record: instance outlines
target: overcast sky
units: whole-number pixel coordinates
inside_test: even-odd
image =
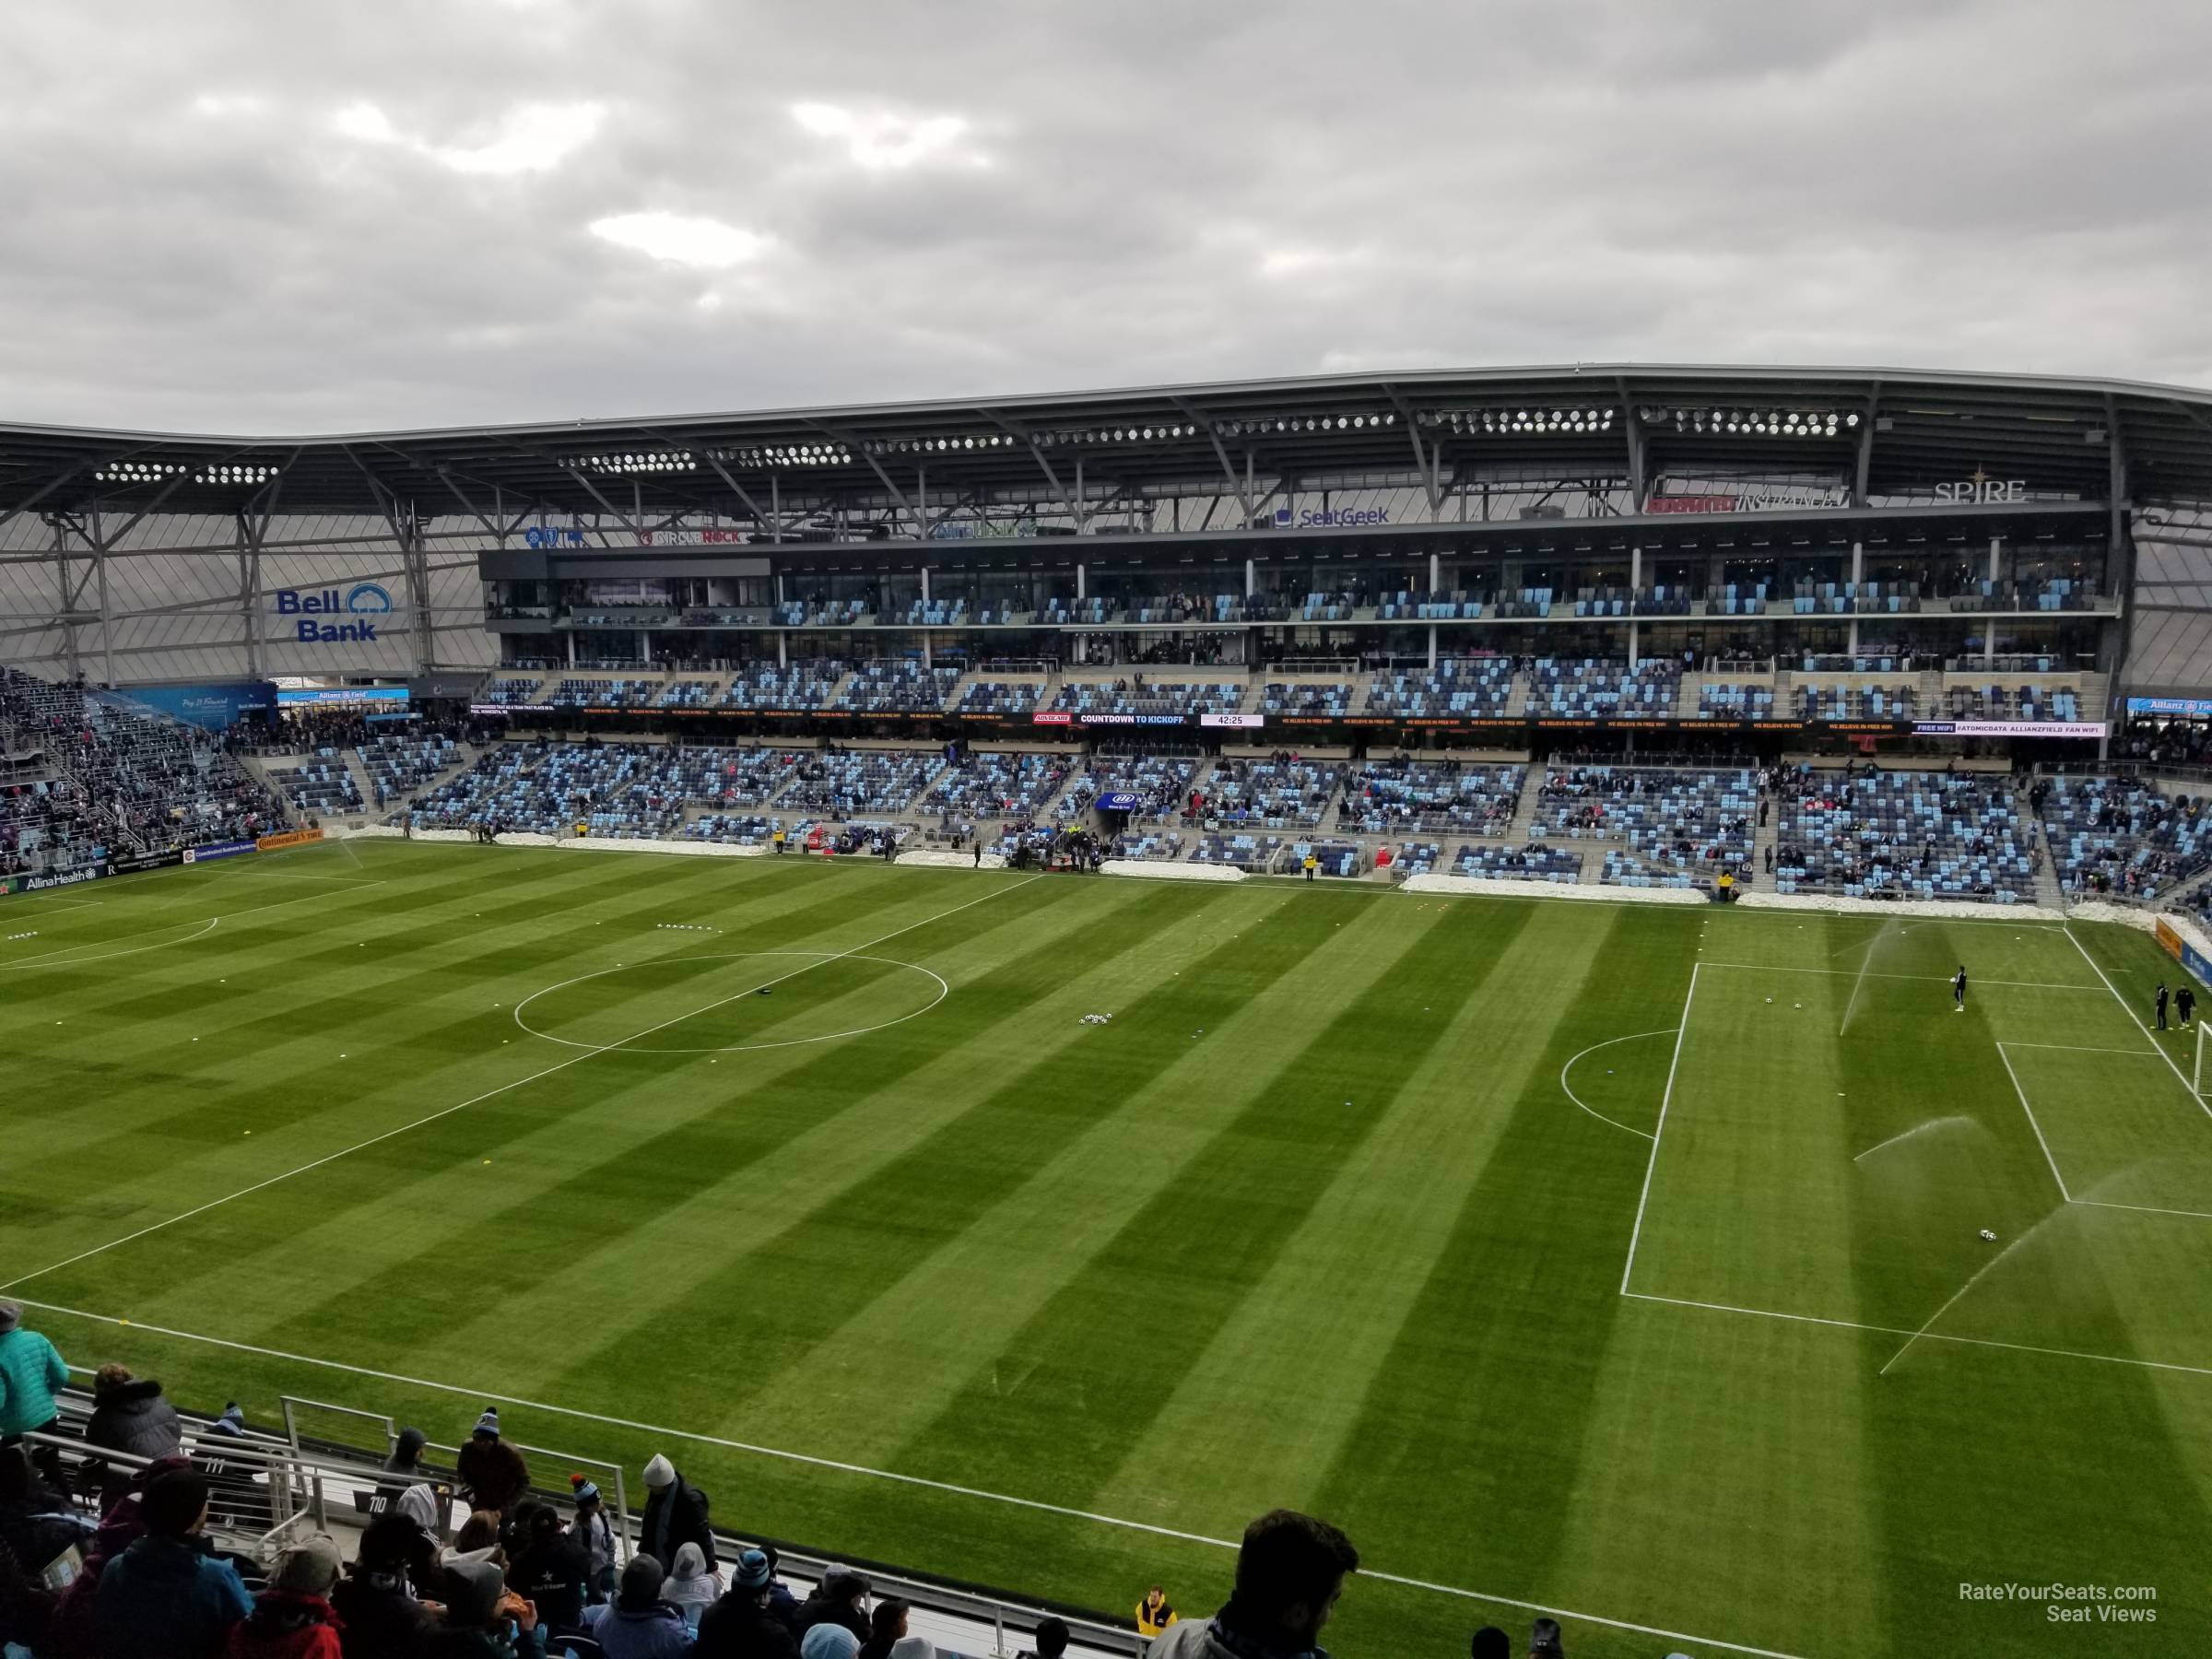
[[[1276,5],[673,0],[25,1],[0,32],[0,419],[278,433],[657,413],[1401,367],[1600,360],[1882,363],[2089,373],[2212,385],[2211,6],[2187,0],[1863,0],[1847,7],[1762,0]]]

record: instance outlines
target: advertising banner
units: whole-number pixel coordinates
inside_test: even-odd
[[[1973,736],[2041,737],[2093,741],[2105,735],[2105,726],[2098,723],[1979,721],[1922,722],[1913,724],[1913,735]]]
[[[281,688],[276,694],[278,707],[403,705],[410,701],[410,690],[405,687],[385,686]]]
[[[1136,810],[1141,804],[1141,795],[1133,792],[1113,792],[1100,795],[1093,804],[1101,810],[1124,812]]]
[[[65,872],[24,877],[21,891],[30,893],[74,886],[106,877],[110,873],[110,866],[103,864],[85,866]]]
[[[112,874],[121,875],[179,865],[183,862],[182,851],[172,849],[164,852],[125,856],[111,860],[109,868]]]
[[[260,836],[254,845],[261,851],[269,851],[322,841],[326,832],[318,828],[275,833]]]
[[[0,897],[14,895],[23,890],[22,884],[25,877],[11,875],[0,877]]]
[[[2125,699],[2125,708],[2128,714],[2197,719],[2212,719],[2212,699],[2145,697],[2131,697]]]
[[[233,683],[129,688],[124,694],[126,698],[180,720],[213,731],[222,731],[236,724],[244,712],[270,708],[276,688],[265,680]]]
[[[1069,711],[1035,711],[1032,715],[1033,724],[1068,725],[1073,724],[1073,715]]]
[[[257,843],[253,841],[234,841],[185,849],[181,855],[181,862],[188,865],[231,857],[257,852]]]
[[[269,594],[273,634],[288,643],[330,644],[375,642],[381,632],[398,625],[398,607],[390,590],[376,582],[357,582],[344,587],[276,589]]]

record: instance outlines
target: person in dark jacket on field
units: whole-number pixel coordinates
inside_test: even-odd
[[[773,1568],[769,1557],[759,1548],[744,1550],[732,1569],[730,1591],[704,1613],[697,1631],[697,1650],[703,1659],[799,1659],[798,1641],[770,1605]]]
[[[202,1534],[208,1508],[209,1485],[205,1477],[190,1469],[171,1469],[148,1484],[139,1503],[147,1532],[102,1571],[95,1597],[95,1621],[101,1653],[135,1659],[218,1659],[231,1629],[251,1612],[253,1605],[233,1565],[210,1555]]]
[[[541,1504],[531,1511],[522,1550],[507,1574],[512,1588],[535,1605],[540,1623],[551,1632],[580,1632],[584,1629],[583,1616],[589,1565],[582,1547],[571,1532],[563,1528],[558,1512]]]
[[[812,1593],[799,1609],[795,1632],[803,1640],[808,1630],[820,1624],[834,1624],[849,1631],[858,1643],[866,1641],[872,1630],[864,1605],[873,1587],[865,1577],[845,1567],[834,1565],[828,1567]]]
[[[709,1520],[709,1499],[703,1491],[685,1481],[665,1456],[655,1453],[643,1470],[648,1494],[641,1523],[640,1548],[661,1562],[673,1562],[680,1547],[687,1542],[699,1545],[708,1571],[717,1568],[714,1540]]]
[[[342,1623],[340,1645],[344,1659],[414,1659],[438,1625],[434,1616],[414,1594],[411,1583],[434,1583],[436,1545],[412,1521],[394,1512],[374,1518],[362,1533],[347,1576],[329,1593],[329,1601]]]
[[[687,1653],[693,1645],[693,1635],[680,1610],[661,1598],[665,1572],[657,1559],[647,1552],[634,1556],[624,1568],[614,1603],[589,1610],[589,1634],[598,1641],[606,1659],[666,1659]]]
[[[336,1545],[325,1535],[314,1535],[279,1555],[268,1589],[255,1597],[253,1614],[230,1631],[225,1659],[343,1659],[340,1621],[327,1597],[337,1583],[342,1564]]]
[[[461,1448],[455,1464],[460,1481],[469,1491],[472,1510],[493,1510],[504,1515],[523,1498],[529,1485],[527,1465],[522,1453],[501,1438],[497,1408],[485,1408],[467,1443]]]

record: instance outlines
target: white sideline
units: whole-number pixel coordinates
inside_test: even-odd
[[[4,1291],[98,1255],[406,1133],[622,1046],[618,1044],[586,1051],[462,1101],[141,1229],[109,1242],[0,1284]],[[732,1001],[864,950],[1026,886],[1041,877],[1031,877],[836,953],[827,955],[766,982],[658,1023],[622,1040],[623,1044],[635,1041]]]
[[[2207,1103],[2198,1093],[2189,1078],[2151,1034],[2126,999],[2122,995],[2069,926],[2066,930],[2066,936],[2145,1038],[2151,1048],[2162,1059],[2200,1110],[2212,1117],[2212,1103]]]
[[[293,1363],[654,1435],[982,1500],[1230,1551],[1241,1547],[1239,1542],[1013,1495],[588,1411],[217,1337],[25,1299],[22,1305],[72,1317]],[[1766,1659],[1798,1659],[1802,1656],[1576,1611],[1560,1606],[1363,1569],[1366,1578],[1458,1598],[1562,1618]]]
[[[1912,1333],[1904,1329],[1819,1316],[1736,1306],[1625,1290],[1623,1296],[1652,1302],[1849,1330],[1889,1335],[2047,1356],[2134,1366],[2159,1371],[2212,1377],[2212,1368],[1932,1332]]]
[[[1562,1067],[1559,1076],[1560,1087],[1569,1099],[1582,1110],[1599,1121],[1648,1140],[1656,1140],[1653,1134],[1621,1124],[1589,1107],[1572,1090],[1567,1080],[1571,1068],[1581,1058],[1604,1047],[1648,1037],[1668,1034],[1672,1029],[1663,1029],[1658,1030],[1625,1035],[1590,1045],[1569,1058]]]
[[[1621,1295],[1629,1294],[1628,1288],[1656,1163],[1656,1157],[1667,1113],[1700,970],[1705,964],[1698,963],[1693,966],[1665,1088],[1659,1115],[1652,1138],[1653,1145],[1641,1194],[1621,1283]]]
[[[1700,965],[1725,969],[1831,976],[1841,976],[1853,971],[1850,970],[1789,967],[1781,965],[1719,961],[1704,961]],[[1981,979],[1971,981],[1971,984],[2012,988],[2058,989],[2079,991],[2093,991],[2099,987],[2086,982],[2018,982],[2005,980]],[[1865,977],[1949,984],[1948,976],[1887,973],[1871,973]]]

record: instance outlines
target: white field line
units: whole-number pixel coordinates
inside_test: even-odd
[[[1653,1143],[1639,1202],[1621,1283],[1621,1294],[1628,1294],[1628,1288],[1655,1169],[1656,1158],[1666,1118],[1696,988],[1699,971],[1704,964],[1694,962],[1664,1091],[1660,1113],[1651,1138]]]
[[[1714,961],[1704,961],[1700,965],[1712,968],[1834,976],[1851,973],[1852,970],[1791,967],[1783,965]],[[2005,980],[1975,979],[1971,982],[1977,986],[2094,991],[2098,986],[2087,982],[2018,982]],[[1952,982],[1950,976],[1888,973],[1865,973],[1864,977],[1948,984]]]
[[[69,953],[110,941],[88,941],[13,963],[0,964],[0,972],[48,965],[62,968],[68,968],[117,959],[193,941],[204,937],[218,925],[219,918],[209,918],[201,924],[199,932],[149,945],[137,946],[90,956],[68,957]],[[188,922],[168,925],[171,928],[189,926]],[[56,959],[67,956],[66,961]]]
[[[2157,1214],[2196,1218],[2212,1219],[2212,1212],[2163,1207],[2089,1199],[2071,1199],[2073,1203],[2087,1206],[2111,1208]]]
[[[1854,1331],[1890,1335],[1989,1348],[2139,1367],[2158,1371],[2212,1377],[2212,1368],[1938,1333],[1925,1330],[1914,1334],[1904,1329],[1831,1318],[1724,1304],[1631,1291],[1622,1293],[1631,1299],[1684,1307]]]
[[[1588,1114],[1601,1122],[1648,1140],[1655,1140],[1653,1135],[1618,1122],[1591,1108],[1578,1097],[1568,1084],[1568,1077],[1573,1065],[1582,1058],[1605,1047],[1639,1039],[1668,1034],[1672,1029],[1663,1030],[1618,1037],[1594,1044],[1570,1057],[1560,1070],[1559,1082],[1562,1090],[1572,1102]]]
[[[230,920],[309,900],[319,896],[309,894],[218,915],[218,920]],[[385,884],[383,880],[374,880],[353,887],[347,891],[363,890],[368,888]]]
[[[2006,1044],[1999,1041],[1995,1045],[2001,1060],[2039,1143],[2063,1199],[2071,1204],[2073,1199],[2046,1139],[2033,1112],[2024,1089],[2006,1052]]]
[[[2049,1043],[2007,1040],[1999,1046],[2053,1050],[2066,1052],[2081,1052],[2134,1055],[2141,1057],[2156,1057],[2158,1051],[2149,1049],[2127,1049],[2100,1046]]]
[[[1228,1551],[1241,1547],[1236,1541],[930,1478],[508,1395],[478,1387],[457,1385],[23,1299],[23,1305],[88,1321],[397,1384],[550,1414],[569,1418],[984,1501]],[[1361,1567],[1365,1578],[1476,1602],[1511,1607],[1766,1659],[1800,1659],[1796,1655],[1660,1629],[1536,1602],[1372,1571]]]
[[[2145,1038],[2147,1044],[2163,1060],[2193,1100],[2208,1117],[2212,1117],[2212,1103],[2208,1103],[2198,1094],[2195,1087],[2162,1046],[2159,1044],[2127,999],[2122,995],[2083,945],[2068,927],[2066,936]]]
[[[376,885],[374,880],[362,876],[325,876],[302,872],[258,869],[248,872],[257,878],[276,878],[280,879],[345,883],[352,885]]]
[[[200,1205],[105,1243],[7,1281],[0,1289],[9,1289],[131,1242],[269,1187],[280,1183],[609,1052],[619,1044],[586,1051],[327,1155]],[[774,985],[938,921],[1042,878],[1041,874],[990,893],[818,959],[764,982]],[[754,994],[766,986],[755,986],[665,1020],[624,1039],[623,1043],[633,1042],[738,998]]]

